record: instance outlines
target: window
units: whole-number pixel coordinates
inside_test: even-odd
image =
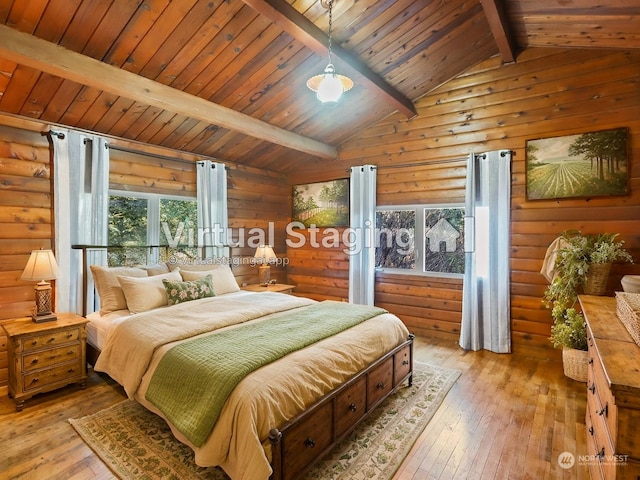
[[[464,207],[457,205],[442,205],[434,206],[418,205],[412,206],[377,207],[376,216],[376,231],[377,235],[376,254],[376,268],[397,273],[449,275],[456,276],[464,273]]]
[[[165,260],[171,255],[178,255],[190,258],[197,258],[197,203],[195,199],[152,194],[124,192],[110,192],[109,204],[108,245],[115,247],[108,250],[108,266],[150,264]],[[152,245],[155,248],[145,248]]]

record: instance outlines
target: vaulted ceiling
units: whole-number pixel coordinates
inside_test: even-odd
[[[327,63],[328,10],[316,0],[0,0],[0,63],[0,112],[3,112],[282,172],[337,157],[341,143],[396,111],[410,119],[416,114],[415,103],[420,97],[489,57],[500,55],[506,64],[516,61],[519,51],[532,47],[603,48],[623,49],[640,48],[640,0],[333,0],[333,59],[337,72],[353,78],[355,85],[334,108],[323,107],[306,85],[306,79],[323,71]]]

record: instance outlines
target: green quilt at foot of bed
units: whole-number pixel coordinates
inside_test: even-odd
[[[266,321],[254,322],[184,342],[168,350],[159,363],[150,383],[146,396],[193,445],[200,446],[204,443],[215,423],[229,394],[242,379],[251,372],[284,356],[349,328],[385,312],[381,308],[330,301],[325,301],[320,303],[279,314]]]

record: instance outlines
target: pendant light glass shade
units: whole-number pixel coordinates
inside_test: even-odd
[[[352,80],[345,76],[336,74],[333,64],[328,64],[323,74],[317,75],[311,78],[307,81],[308,88],[315,92],[318,99],[324,104],[336,104],[342,94],[352,88],[353,84]]]
[[[307,87],[316,93],[317,98],[325,105],[335,105],[344,92],[350,90],[353,86],[353,82],[350,78],[335,73],[335,68],[332,62],[332,10],[333,0],[322,1],[322,5],[329,9],[328,55],[329,61],[322,74],[316,75],[307,81]]]

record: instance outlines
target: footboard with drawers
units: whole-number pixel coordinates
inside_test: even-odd
[[[322,398],[301,414],[283,426],[270,432],[270,440],[272,444],[272,480],[292,480],[317,460],[330,451],[333,446],[347,435],[378,405],[405,381],[412,382],[413,362],[413,334],[407,341],[388,353],[345,383]]]

